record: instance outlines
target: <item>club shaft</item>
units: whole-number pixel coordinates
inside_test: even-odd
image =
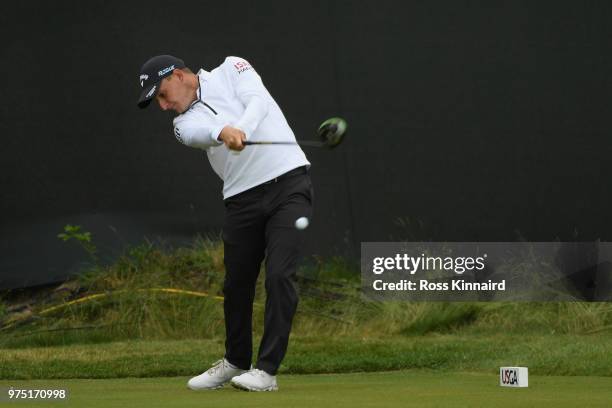
[[[251,145],[295,145],[297,144],[302,146],[315,147],[321,147],[324,145],[322,142],[312,141],[299,141],[295,142],[289,141],[245,141],[242,143],[246,146]]]

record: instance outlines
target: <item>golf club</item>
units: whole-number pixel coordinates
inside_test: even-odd
[[[332,149],[339,145],[342,141],[346,132],[347,124],[345,120],[339,117],[335,117],[326,120],[318,127],[317,134],[319,141],[247,141],[243,142],[245,146],[254,145],[297,145],[309,147],[324,147]]]

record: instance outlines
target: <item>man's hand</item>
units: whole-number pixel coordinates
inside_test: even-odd
[[[242,143],[246,140],[246,135],[241,129],[230,126],[225,126],[222,130],[218,138],[219,140],[224,142],[227,147],[232,150],[239,151],[243,150],[246,146]]]

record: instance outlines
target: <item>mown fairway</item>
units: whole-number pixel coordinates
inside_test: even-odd
[[[22,401],[11,405],[22,407],[131,407],[260,407],[264,408],[317,407],[513,407],[609,407],[612,400],[612,377],[574,377],[534,376],[530,377],[530,387],[526,389],[508,389],[499,387],[497,374],[450,372],[440,373],[427,370],[410,370],[397,372],[305,375],[279,375],[280,391],[275,393],[247,393],[228,387],[222,390],[206,392],[194,392],[185,388],[187,377],[101,380],[71,380],[1,381],[0,386],[39,388],[65,387],[70,391],[69,401],[56,403],[44,402],[35,403]]]

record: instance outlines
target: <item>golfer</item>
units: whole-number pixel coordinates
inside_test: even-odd
[[[201,69],[195,74],[180,59],[166,54],[150,58],[142,67],[140,74],[141,93],[137,106],[145,109],[154,98],[162,110],[172,110],[178,114],[173,121],[175,137],[184,145],[205,150],[212,169],[223,181],[225,216],[223,230],[225,277],[223,290],[226,334],[225,356],[205,372],[189,380],[188,387],[194,390],[217,389],[229,382],[239,389],[255,391],[277,391],[276,373],[286,353],[292,322],[298,302],[294,281],[303,234],[294,224],[299,217],[311,217],[313,193],[308,171],[310,165],[299,145],[244,146],[243,142],[251,140],[295,141],[295,137],[280,108],[264,86],[259,75],[245,59],[228,56],[221,65],[209,72]],[[264,257],[266,295],[264,331],[255,365],[252,365],[252,314],[256,280]]]

